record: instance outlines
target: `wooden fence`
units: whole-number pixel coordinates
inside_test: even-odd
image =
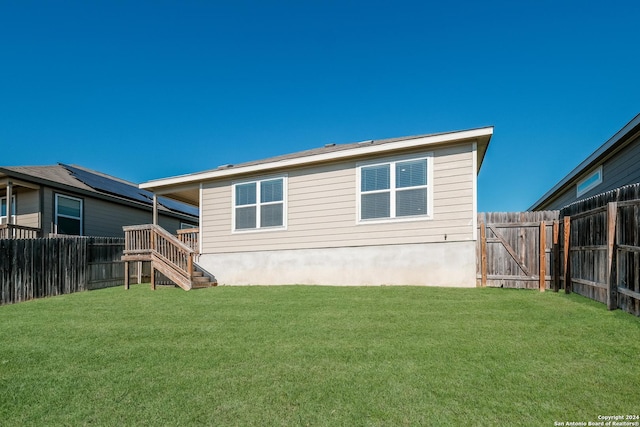
[[[568,293],[573,292],[603,303],[610,309],[619,308],[640,317],[640,199],[624,200],[630,194],[637,194],[626,188],[600,195],[570,206],[560,211],[509,213],[480,213],[478,219],[477,285],[501,287],[564,290]]]
[[[57,237],[41,239],[12,239],[0,240],[0,305],[25,301],[32,299],[121,285],[124,283],[124,263],[120,260],[124,247],[124,238],[74,237]],[[141,280],[140,276],[149,275],[149,266],[134,264],[131,274]]]
[[[574,292],[606,304],[609,309],[619,308],[640,317],[640,200],[608,202],[605,206],[595,208],[565,217],[562,227],[570,237],[561,243],[567,268],[563,268],[562,281],[566,292]]]
[[[558,268],[557,240],[558,236],[558,210],[537,212],[479,213],[478,218],[479,236],[477,250],[477,286],[538,289],[542,291],[551,287],[554,282],[554,276]]]

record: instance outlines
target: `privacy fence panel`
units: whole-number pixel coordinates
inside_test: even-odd
[[[617,303],[618,307],[626,311],[634,314],[640,317],[640,200],[632,202],[618,202],[617,224],[616,235],[616,259]]]
[[[569,240],[569,260],[571,291],[600,302],[607,303],[608,289],[608,283],[610,272],[608,265],[608,259],[609,255],[607,239],[607,231],[608,215],[606,206],[570,217],[571,230]]]
[[[560,214],[563,219],[561,226],[561,234],[568,234],[567,238],[561,240],[561,252],[569,255],[564,257],[569,266],[565,269],[563,260],[560,280],[566,292],[575,292],[606,304],[609,309],[619,308],[640,317],[640,183],[616,189],[572,204],[561,210]]]
[[[124,263],[120,261],[124,247],[124,239],[102,238],[93,238],[91,243],[88,248],[87,261],[87,268],[88,274],[87,289],[90,290],[116,286],[121,285],[124,279]]]
[[[14,303],[39,298],[120,285],[124,284],[124,265],[120,260],[124,247],[124,238],[72,237],[57,237],[40,239],[10,239],[0,240],[0,304]],[[131,273],[133,277],[140,277],[137,270],[142,267],[141,276],[145,277],[144,269],[148,270],[149,266],[134,264]],[[145,275],[149,277],[149,271]]]
[[[554,272],[557,268],[558,254],[554,252],[554,242],[557,242],[558,228],[558,211],[544,211],[540,212],[515,212],[505,213],[501,212],[483,213],[478,214],[477,277],[477,286],[538,289],[543,290],[550,288],[553,284]]]

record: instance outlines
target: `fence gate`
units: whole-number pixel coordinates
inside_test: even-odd
[[[558,211],[542,211],[538,212],[482,213],[478,214],[477,285],[510,288],[527,288],[544,290],[551,287],[557,290],[558,283],[553,278],[558,268],[559,255],[558,250]]]

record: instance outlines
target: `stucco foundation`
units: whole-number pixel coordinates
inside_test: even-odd
[[[198,264],[217,277],[219,285],[272,285],[295,284],[324,285],[405,285],[467,287],[475,287],[476,265],[475,241],[379,246],[246,252],[221,254],[201,254]]]

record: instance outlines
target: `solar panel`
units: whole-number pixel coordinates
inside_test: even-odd
[[[147,204],[151,204],[153,200],[153,193],[139,188],[134,184],[130,184],[94,173],[72,166],[60,164],[66,169],[77,179],[94,189],[102,192],[140,202]],[[170,210],[195,216],[198,216],[199,212],[198,208],[163,197],[158,197],[158,203]]]
[[[151,193],[146,194],[136,186],[102,176],[82,169],[67,165],[62,164],[62,166],[72,173],[73,176],[87,185],[97,190],[111,194],[146,203],[149,203],[153,196]]]
[[[169,199],[165,197],[158,197],[158,203],[171,210],[184,213],[195,216],[199,216],[199,209],[196,207],[179,202],[172,199]]]

